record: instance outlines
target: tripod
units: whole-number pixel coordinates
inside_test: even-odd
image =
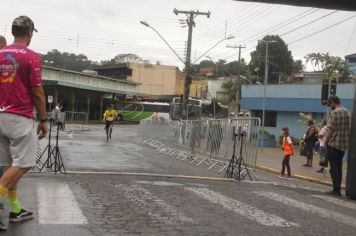
[[[233,143],[234,141],[233,148],[233,154],[225,174],[226,179],[227,178],[233,178],[239,181],[245,178],[246,174],[243,173],[246,172],[250,179],[252,182],[252,180],[249,169],[247,167],[243,158],[243,151],[244,137],[246,136],[246,132],[244,131],[241,132],[241,126],[239,126],[238,128],[238,132],[236,135],[235,128],[234,126],[233,129]],[[236,150],[237,136],[239,137],[240,145],[239,153],[239,157],[237,158],[235,152],[236,154]],[[237,174],[235,169],[237,166]],[[241,169],[244,168],[244,170]]]
[[[49,119],[50,124],[48,140],[48,144],[42,153],[36,161],[36,165],[40,171],[37,172],[41,173],[44,168],[51,169],[51,171],[56,173],[58,172],[66,174],[66,170],[64,166],[63,160],[58,146],[59,132],[59,122],[57,122],[57,127],[55,139],[56,139],[54,148],[51,144],[52,132],[52,124],[54,120],[53,119]],[[47,159],[43,162],[42,163],[41,159],[46,153],[47,155]]]

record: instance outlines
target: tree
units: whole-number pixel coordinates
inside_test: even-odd
[[[228,102],[230,103],[236,100],[236,92],[238,88],[237,84],[235,79],[230,79],[223,83],[221,87],[225,90],[227,91],[228,97]]]
[[[209,60],[202,60],[199,64],[199,68],[215,68],[216,66],[216,65],[213,61]]]
[[[62,53],[56,49],[53,49],[45,54],[41,55],[42,63],[45,65],[51,66],[59,68],[71,70],[76,71],[82,71],[88,69],[88,70],[92,68],[93,64],[84,54],[79,54],[77,55],[73,53],[64,52]]]
[[[247,77],[250,73],[249,72],[249,67],[246,63],[243,57],[240,62],[240,64],[238,61],[234,61],[230,62],[225,65],[226,70],[230,73],[229,74],[236,76],[238,75],[238,73],[242,76],[243,76]]]
[[[284,41],[277,35],[268,35],[263,38],[263,40],[259,41],[255,51],[251,52],[251,60],[249,64],[250,70],[253,71],[259,70],[258,72],[261,77],[264,75],[265,65],[265,59],[266,45],[265,41],[276,41],[276,43],[270,43],[268,49],[269,69],[269,73],[268,77],[270,82],[277,82],[278,80],[277,72],[284,73],[289,75],[293,69],[293,58],[291,53],[288,49],[288,47]]]
[[[302,60],[294,60],[293,63],[293,72],[303,72],[304,70],[304,66]]]
[[[332,77],[336,72],[339,77],[339,82],[344,82],[348,81],[349,71],[345,61],[340,57],[334,56],[329,55],[329,53],[309,53],[305,58],[307,63],[312,63],[313,67],[317,67],[319,72],[320,71],[321,71],[327,74],[328,78]]]
[[[120,54],[116,55],[113,59],[114,59],[115,63],[119,64],[122,63],[141,63],[145,61],[142,58],[135,54],[129,53],[125,54]]]

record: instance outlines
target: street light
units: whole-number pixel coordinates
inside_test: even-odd
[[[157,33],[157,34],[164,42],[171,50],[178,58],[184,65],[185,63],[184,61],[178,54],[170,45],[157,30],[148,24],[148,22],[144,21],[140,21],[141,24],[145,26],[150,28]]]
[[[231,35],[227,37],[226,37],[219,41],[205,52],[203,54],[193,61],[193,63],[194,63],[204,56],[218,45],[222,42],[228,40],[234,39],[236,37],[232,35]]]
[[[262,120],[262,134],[264,133],[265,125],[265,118],[266,100],[266,88],[268,80],[268,49],[269,43],[277,43],[277,41],[273,40],[269,41],[263,40],[258,41],[261,42],[266,43],[266,47],[265,64],[265,72],[264,83],[263,98],[262,111],[263,109]],[[261,146],[263,149],[264,142],[263,137],[261,140]]]

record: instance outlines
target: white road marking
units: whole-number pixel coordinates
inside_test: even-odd
[[[173,182],[163,181],[135,181],[136,183],[143,184],[147,184],[159,186],[183,186],[183,184]]]
[[[356,221],[353,217],[344,215],[337,212],[318,207],[310,204],[305,203],[299,200],[295,200],[281,195],[276,193],[260,191],[255,191],[254,193],[262,197],[282,203],[289,207],[294,207],[312,213],[317,214],[322,217],[327,218],[329,218],[340,223],[349,225],[350,226],[356,227]]]
[[[325,189],[309,187],[305,186],[299,186],[294,184],[286,183],[277,182],[267,181],[255,181],[243,180],[239,182],[243,182],[253,184],[261,184],[277,186],[289,187],[291,188],[307,190],[321,192],[325,192]]]
[[[334,204],[348,208],[355,210],[356,210],[356,203],[345,201],[334,197],[322,195],[310,195],[312,196],[326,201]]]
[[[67,184],[61,183],[42,183],[37,185],[38,200],[39,216],[39,223],[42,224],[88,224],[87,220],[80,209],[76,200],[72,192]]]
[[[135,181],[135,183],[142,184],[152,185],[157,186],[189,186],[202,187],[206,187],[209,186],[205,184],[193,183],[183,183],[185,184],[175,182],[165,181]]]
[[[213,203],[221,206],[228,210],[230,210],[240,215],[244,216],[250,220],[254,221],[266,226],[289,227],[295,226],[299,226],[298,224],[288,221],[276,215],[267,213],[254,207],[244,203],[238,201],[229,197],[227,197],[217,192],[212,191],[206,188],[198,188],[188,187],[184,189],[192,192],[196,194],[200,197],[205,199]]]
[[[177,221],[187,222],[194,223],[195,221],[191,218],[188,217],[181,213],[174,207],[169,205],[146,189],[139,185],[131,185],[119,184],[114,186],[123,191],[125,197],[129,200],[135,203],[143,209],[141,210],[147,211],[150,218],[162,221],[163,219],[165,223],[173,224],[171,225],[177,224]],[[158,208],[164,211],[164,213],[157,211]]]

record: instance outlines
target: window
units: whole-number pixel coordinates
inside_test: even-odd
[[[277,123],[277,112],[273,111],[265,111],[265,124],[264,122],[265,127],[276,127]],[[254,116],[259,117],[261,120],[261,124],[262,126],[262,121],[263,111],[261,110],[255,110],[257,111],[253,111]]]
[[[356,58],[349,58],[349,63],[356,63]]]

